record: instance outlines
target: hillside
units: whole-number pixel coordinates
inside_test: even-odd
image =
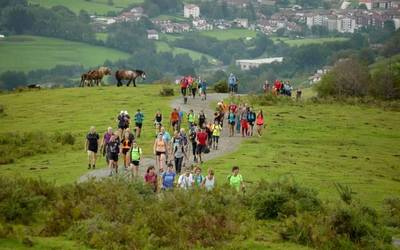
[[[0,72],[8,70],[27,71],[38,69],[49,69],[54,67],[57,65],[82,65],[86,67],[91,67],[103,64],[105,60],[109,60],[114,61],[127,58],[128,54],[120,51],[99,46],[95,46],[83,43],[68,41],[59,39],[35,36],[11,36],[4,39],[0,40],[0,52],[2,59],[0,62]]]

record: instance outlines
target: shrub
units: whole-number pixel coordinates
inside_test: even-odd
[[[228,88],[228,84],[226,80],[221,80],[217,82],[214,86],[214,88],[215,92],[220,93],[228,93],[229,89]]]
[[[64,133],[56,133],[55,136],[55,141],[62,144],[62,145],[66,145],[66,144],[70,145],[74,145],[75,143],[75,138],[70,132],[66,132]]]
[[[285,180],[273,183],[268,183],[264,181],[260,182],[255,189],[254,193],[251,194],[251,202],[252,206],[255,211],[255,215],[257,219],[271,219],[281,217],[296,216],[298,213],[306,211],[316,211],[320,209],[321,203],[317,197],[317,193],[310,189],[302,187],[295,183],[288,180]]]
[[[385,218],[386,224],[390,226],[396,227],[400,227],[400,198],[389,198],[391,199],[386,199],[384,202]]]
[[[173,87],[169,86],[163,86],[161,90],[160,91],[160,95],[163,96],[174,96],[174,91]]]

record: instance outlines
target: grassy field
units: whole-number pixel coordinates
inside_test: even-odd
[[[285,38],[277,37],[270,37],[275,43],[282,42],[286,43],[287,44],[290,46],[299,46],[313,44],[320,44],[330,42],[347,41],[348,39],[349,38],[339,37],[317,38],[296,39]]]
[[[254,38],[256,35],[256,31],[254,31],[246,29],[230,29],[228,30],[221,30],[203,31],[199,33],[202,34],[202,35],[215,38],[221,41],[236,39],[245,38],[249,37]]]
[[[261,107],[265,113],[267,126],[264,136],[260,138],[256,137],[245,140],[237,152],[206,163],[205,168],[211,167],[216,169],[218,179],[225,179],[233,165],[239,165],[244,178],[249,184],[263,178],[270,181],[285,177],[292,177],[300,183],[318,190],[322,199],[335,200],[339,198],[333,184],[338,183],[350,185],[356,194],[355,196],[364,203],[380,209],[385,198],[400,195],[400,117],[398,112],[390,111],[385,111],[381,109],[335,104],[307,104],[297,106],[281,105]]]
[[[218,60],[206,54],[201,53],[196,51],[191,50],[177,47],[170,47],[168,43],[161,41],[156,41],[156,44],[157,52],[170,52],[174,54],[174,55],[181,54],[188,54],[192,59],[193,60],[200,60],[202,56],[205,56],[211,64],[218,64]]]
[[[58,152],[44,155],[41,154],[17,159],[14,164],[2,165],[2,175],[20,175],[30,177],[41,177],[48,180],[54,180],[58,184],[76,181],[78,177],[87,172],[86,165],[86,154],[84,150],[85,135],[90,126],[94,125],[102,135],[108,126],[116,128],[117,124],[116,118],[120,110],[127,110],[133,116],[137,108],[141,108],[145,114],[144,135],[139,141],[146,155],[152,154],[152,147],[154,132],[152,127],[153,121],[153,116],[159,107],[165,115],[170,113],[169,104],[171,98],[159,96],[160,85],[143,86],[140,82],[138,88],[118,88],[114,87],[94,88],[79,88],[46,90],[0,95],[0,104],[5,107],[5,115],[0,116],[0,129],[3,134],[14,131],[25,132],[43,131],[49,134],[57,132],[70,132],[77,137],[76,145],[72,147],[66,147]],[[104,158],[100,158],[98,166],[105,167]],[[38,170],[29,170],[33,166]]]
[[[139,4],[143,2],[143,0],[112,0],[113,5],[109,5],[107,0],[93,0],[89,1],[83,0],[70,0],[66,1],[60,0],[29,0],[30,3],[34,4],[38,4],[45,7],[49,8],[54,6],[61,5],[65,6],[70,9],[76,13],[79,13],[80,10],[85,10],[91,14],[104,15],[110,11],[114,11],[118,12],[132,4]]]
[[[106,41],[108,37],[108,33],[104,33],[101,32],[97,33],[96,34],[96,39],[99,40],[106,42],[104,41]]]
[[[33,36],[12,36],[0,41],[0,52],[2,60],[0,62],[0,72],[8,70],[27,71],[38,69],[47,69],[52,68],[57,65],[83,65],[88,67],[91,66],[101,65],[107,59],[112,61],[127,58],[128,54],[116,50],[103,47],[90,45],[82,43],[68,41],[59,39]]]

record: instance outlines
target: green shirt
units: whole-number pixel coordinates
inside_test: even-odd
[[[142,153],[142,152],[141,148],[137,147],[138,148],[132,148],[131,153],[131,160],[135,161],[139,161],[140,160],[140,156]]]
[[[238,176],[230,175],[228,178],[229,183],[231,187],[235,188],[238,192],[239,190],[240,192],[241,184],[243,181],[243,179],[241,175],[240,174],[236,175]]]

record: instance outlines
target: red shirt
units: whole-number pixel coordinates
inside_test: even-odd
[[[178,121],[179,119],[179,113],[177,111],[173,111],[171,114],[171,121]]]
[[[208,137],[207,133],[205,132],[198,132],[197,135],[197,139],[199,143],[199,145],[206,145],[206,144]]]
[[[229,110],[232,110],[233,113],[236,113],[237,109],[237,105],[233,104],[229,106]]]
[[[182,89],[183,88],[187,88],[189,84],[188,80],[186,79],[188,78],[183,78],[180,83]]]
[[[148,184],[156,186],[157,184],[157,176],[156,174],[152,175],[150,175],[146,173],[144,177],[146,183],[148,183]]]

